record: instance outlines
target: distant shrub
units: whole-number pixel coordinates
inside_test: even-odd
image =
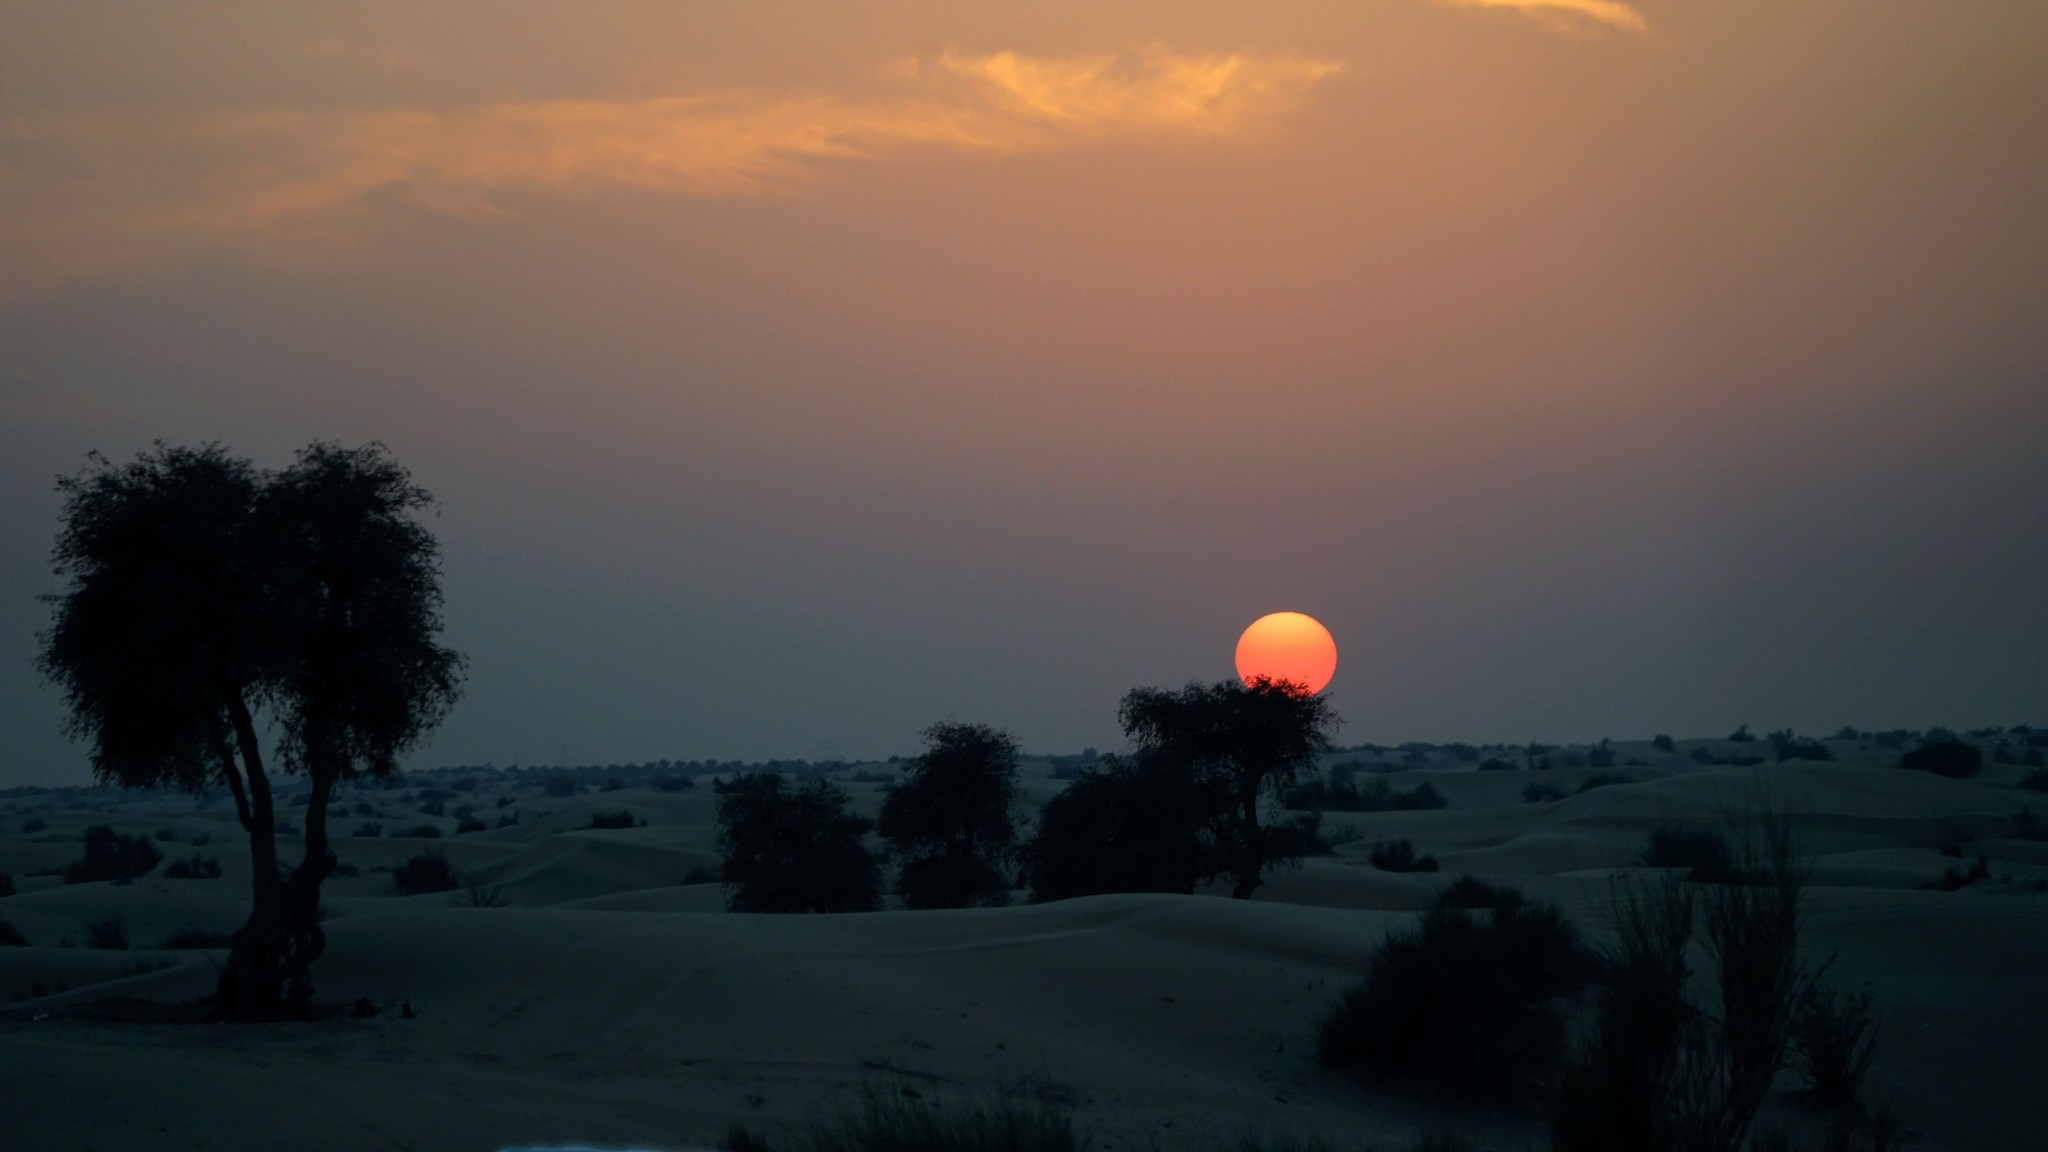
[[[12,876],[3,870],[0,870],[0,899],[16,895],[16,886]]]
[[[1746,722],[1728,736],[1728,740],[1735,742],[1751,742],[1757,739]]]
[[[573,778],[559,776],[549,779],[544,783],[543,788],[545,795],[556,798],[562,798],[581,794],[583,789]]]
[[[155,834],[155,839],[160,842],[176,842],[179,838],[176,828],[166,827],[158,830]]]
[[[1855,741],[1863,738],[1864,734],[1852,726],[1842,726],[1833,735],[1832,739],[1843,741]]]
[[[1661,752],[1671,754],[1676,752],[1676,744],[1674,738],[1666,734],[1658,734],[1653,739],[1652,743],[1654,748]]]
[[[621,810],[614,812],[591,812],[590,821],[587,827],[593,829],[625,829],[640,826],[640,822],[629,810]]]
[[[1581,794],[1601,787],[1636,783],[1634,777],[1621,773],[1598,771],[1590,774],[1582,780],[1575,791]]]
[[[1695,748],[1688,754],[1690,759],[1705,765],[1711,765],[1718,762],[1718,758],[1709,747],[1703,745]]]
[[[1936,850],[1946,857],[1959,858],[1963,855],[1963,849],[1976,838],[1975,834],[1967,825],[1952,823],[1943,826],[1938,833],[1935,844]]]
[[[694,782],[689,776],[678,773],[665,773],[657,778],[655,784],[657,789],[662,792],[668,793],[694,789]]]
[[[31,817],[24,821],[21,830],[24,835],[31,835],[44,830],[48,827],[47,821],[39,817]]]
[[[506,901],[498,887],[472,880],[464,884],[468,905],[477,908],[493,908],[505,906]]]
[[[129,949],[129,941],[124,921],[119,916],[107,916],[85,925],[85,938],[87,946],[93,949],[123,951]]]
[[[2011,818],[2011,832],[2014,838],[2018,839],[2039,841],[2048,840],[2048,824],[2033,814],[2030,807],[2025,807]],[[4,875],[0,875],[0,895],[5,895]]]
[[[1555,801],[1565,799],[1566,792],[1558,786],[1545,782],[1532,782],[1524,787],[1521,794],[1524,801],[1533,803]]]
[[[2038,768],[2027,773],[2020,782],[2021,788],[2033,791],[2048,792],[2048,768]]]
[[[435,817],[442,817],[445,813],[445,803],[440,800],[434,800],[421,805],[418,810],[422,814]]]
[[[377,838],[382,836],[384,829],[382,824],[377,822],[365,822],[356,828],[352,834],[352,838]]]
[[[1588,767],[1588,757],[1581,753],[1568,751],[1560,754],[1557,761],[1564,768],[1581,768]]]
[[[455,792],[446,789],[436,788],[427,788],[419,791],[415,796],[415,800],[420,802],[438,804],[455,798]]]
[[[1913,770],[1930,772],[1947,778],[1958,779],[1974,775],[1981,770],[1983,759],[1981,752],[1972,745],[1950,738],[1926,742],[1904,754],[1900,762],[1903,767]]]
[[[1494,885],[1468,875],[1461,875],[1449,885],[1439,890],[1434,899],[1435,907],[1469,909],[1487,909],[1500,907],[1505,903],[1520,903],[1522,899],[1520,892],[1510,887]]]
[[[173,934],[165,940],[161,947],[166,950],[220,949],[232,947],[232,933],[187,928]]]
[[[1516,770],[1517,766],[1514,762],[1498,757],[1490,757],[1478,763],[1477,770],[1482,772],[1501,771],[1511,771]]]
[[[221,865],[216,857],[203,856],[195,853],[188,858],[173,861],[166,869],[164,874],[167,878],[188,879],[207,879],[218,878],[222,873]]]
[[[1922,888],[1950,892],[1957,891],[1989,876],[1988,858],[1980,856],[1966,872],[1952,865],[1945,869],[1941,876],[1922,885]]]
[[[162,859],[162,853],[148,840],[138,837],[116,834],[109,825],[97,825],[87,829],[84,835],[85,853],[82,859],[68,866],[63,873],[67,884],[111,880],[128,880],[144,875],[154,868]]]
[[[455,831],[455,835],[460,835],[488,830],[488,825],[483,821],[472,816],[461,818]]]
[[[1434,872],[1438,870],[1438,863],[1433,856],[1418,856],[1412,842],[1405,837],[1395,841],[1383,841],[1375,844],[1370,851],[1369,860],[1378,869],[1393,872]]]
[[[1462,743],[1453,743],[1446,746],[1445,750],[1459,763],[1474,763],[1480,759],[1480,754],[1478,749],[1468,744]]]
[[[29,941],[10,923],[4,920],[0,920],[0,947],[24,947],[29,946]]]
[[[392,867],[393,888],[401,894],[420,894],[455,890],[459,886],[457,873],[446,856],[434,851],[423,851]]]
[[[1841,995],[1831,989],[1816,986],[1801,1005],[1792,1035],[1798,1063],[1806,1079],[1808,1092],[1815,1102],[1833,1108],[1855,1108],[1861,1099],[1863,1084],[1875,1053],[1876,1029],[1871,1012],[1872,1000],[1868,991]]]
[[[1992,763],[1999,765],[2016,765],[2017,757],[2010,748],[2002,745],[1994,748],[1990,758]]]
[[[880,900],[880,868],[862,841],[872,822],[846,812],[847,795],[826,779],[819,776],[800,786],[788,788],[779,773],[744,773],[724,788],[718,802],[718,841],[724,861],[721,876],[728,890],[728,906],[734,912],[847,912],[875,910]]]
[[[411,838],[440,838],[443,834],[438,826],[429,824],[423,824],[399,834]]]
[[[1597,769],[1614,767],[1617,759],[1617,755],[1611,746],[1611,740],[1604,739],[1597,745],[1592,747],[1587,754],[1587,762],[1589,766]]]
[[[690,869],[683,879],[683,885],[697,885],[718,882],[720,878],[717,870],[701,867]]]
[[[1790,728],[1771,732],[1769,737],[1776,759],[1780,763],[1796,760],[1817,761],[1832,761],[1835,755],[1822,741],[1797,736]]]
[[[1575,933],[1556,907],[1522,900],[1520,894],[1475,883],[1451,889],[1472,893],[1484,888],[1491,903],[1484,911],[1470,911],[1441,901],[1422,915],[1416,926],[1391,936],[1372,954],[1364,983],[1345,994],[1321,1022],[1318,1034],[1319,1057],[1324,1065],[1352,1069],[1365,1078],[1395,1087],[1421,1087],[1478,1099],[1507,1102],[1525,1098],[1563,1054],[1565,1029],[1553,1001],[1582,985],[1588,968]]]
[[[2043,750],[2036,748],[2029,748],[2022,758],[2021,762],[2022,766],[2038,769],[2048,766],[2048,758],[2044,758]],[[2026,785],[2042,790],[2048,790],[2048,777],[2035,773],[2029,773],[2027,779],[2039,781],[2036,785]]]
[[[377,814],[377,810],[367,802],[359,801],[353,807],[354,814],[360,817],[369,817]]]
[[[989,1099],[960,1098],[942,1103],[924,1101],[919,1095],[869,1090],[859,1113],[843,1113],[837,1120],[813,1128],[801,1145],[809,1152],[1085,1152],[1090,1142],[1075,1131],[1068,1112],[1013,1093]],[[769,1152],[768,1145],[739,1128],[724,1141],[731,1152]]]
[[[1660,828],[1653,831],[1640,860],[1644,866],[1655,868],[1683,868],[1687,870],[1687,880],[1696,883],[1735,883],[1742,879],[1725,838],[1715,831]]]
[[[1348,783],[1332,783],[1314,778],[1282,792],[1282,807],[1294,811],[1376,812],[1381,811],[1438,809],[1447,806],[1448,802],[1427,780],[1406,791],[1393,790],[1384,779],[1374,779],[1361,788]]]
[[[625,781],[617,778],[612,778],[604,781],[600,788],[600,792],[606,793],[620,791],[625,789],[626,785]]]
[[[520,815],[515,812],[503,812],[499,817],[496,823],[496,827],[501,829],[517,825],[520,821]]]

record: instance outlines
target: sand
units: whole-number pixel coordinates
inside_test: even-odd
[[[1841,763],[1709,768],[1627,744],[1639,782],[1532,805],[1519,792],[1537,776],[1571,789],[1586,771],[1478,773],[1450,762],[1391,774],[1396,789],[1428,779],[1451,803],[1436,811],[1327,815],[1326,830],[1352,824],[1365,838],[1275,877],[1256,897],[1118,895],[1003,909],[826,916],[728,915],[716,883],[685,883],[716,866],[711,789],[668,794],[639,789],[551,800],[528,788],[502,811],[482,788],[480,817],[519,812],[518,825],[436,840],[342,839],[341,858],[358,871],[329,887],[328,950],[315,971],[322,1001],[384,1005],[377,1017],[257,1026],[123,1022],[89,1006],[116,997],[171,1003],[204,995],[220,952],[155,949],[173,931],[233,928],[246,900],[248,861],[221,806],[195,812],[189,799],[80,790],[0,799],[0,864],[22,888],[0,910],[35,946],[0,949],[0,998],[68,986],[0,1014],[0,1109],[8,1147],[47,1149],[494,1149],[554,1143],[679,1149],[716,1141],[734,1124],[774,1139],[856,1103],[862,1090],[944,1096],[1005,1088],[1069,1106],[1102,1148],[1224,1148],[1245,1132],[1318,1134],[1350,1144],[1452,1126],[1487,1148],[1535,1147],[1542,1130],[1527,1118],[1453,1111],[1368,1091],[1314,1063],[1315,1018],[1359,974],[1373,946],[1451,876],[1468,871],[1556,901],[1597,933],[1614,876],[1660,823],[1712,820],[1760,795],[1797,812],[1816,861],[1809,937],[1844,986],[1871,988],[1885,1028],[1872,1086],[1896,1105],[1924,1149],[2038,1147],[2048,984],[2048,845],[2008,837],[2011,816],[2030,801],[2048,813],[2048,797],[2018,789],[2019,769],[1995,765],[1968,782],[1908,773],[1849,745]],[[95,822],[146,835],[169,829],[166,856],[217,855],[220,879],[77,884],[26,874],[77,858],[81,829]],[[395,896],[386,868],[430,843],[504,903],[474,908],[467,892]],[[1363,859],[1370,838],[1408,836],[1443,864],[1437,876],[1381,873]],[[90,920],[121,916],[136,948],[116,953],[77,947]],[[405,793],[351,792],[393,827],[454,821],[406,813]],[[1982,851],[1994,877],[1954,893],[1919,886]],[[589,830],[589,813],[625,808],[646,827]],[[1960,862],[1935,851],[1948,826],[1976,831]],[[1034,765],[1027,810],[1061,786]],[[878,786],[846,784],[871,811]],[[20,832],[31,810],[48,828]]]

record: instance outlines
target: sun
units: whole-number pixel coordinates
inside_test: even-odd
[[[1237,672],[1247,683],[1259,677],[1305,684],[1310,692],[1319,692],[1331,681],[1337,662],[1336,644],[1329,631],[1313,617],[1297,612],[1276,612],[1261,617],[1244,630],[1236,646],[1235,659]]]

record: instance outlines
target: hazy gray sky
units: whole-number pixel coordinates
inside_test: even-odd
[[[1229,676],[1237,631],[1267,610],[1311,612],[1336,634],[1343,741],[1573,739],[1770,727],[2048,721],[2048,14],[2038,1],[1323,0],[991,6],[930,1],[854,5],[615,3],[0,5],[0,784],[83,781],[85,760],[32,666],[58,506],[51,480],[99,451],[216,439],[272,465],[311,439],[383,440],[439,498],[451,641],[473,660],[467,696],[420,763],[891,754],[942,718],[995,722],[1040,751],[1113,746],[1123,690]]]

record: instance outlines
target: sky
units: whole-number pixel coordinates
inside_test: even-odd
[[[0,4],[0,785],[85,782],[87,750],[64,737],[61,699],[33,670],[60,506],[53,480],[103,453],[215,440],[270,467],[313,440],[382,441],[438,499],[448,641],[470,658],[465,698],[414,764],[594,762],[911,754],[932,722],[986,721],[1044,753],[1116,747],[1123,691],[1229,677],[1238,632],[1267,611],[1309,612],[1336,636],[1339,742],[1581,740],[1767,730],[2048,722],[2048,14],[2039,0],[1182,0],[1130,3],[587,2]]]

